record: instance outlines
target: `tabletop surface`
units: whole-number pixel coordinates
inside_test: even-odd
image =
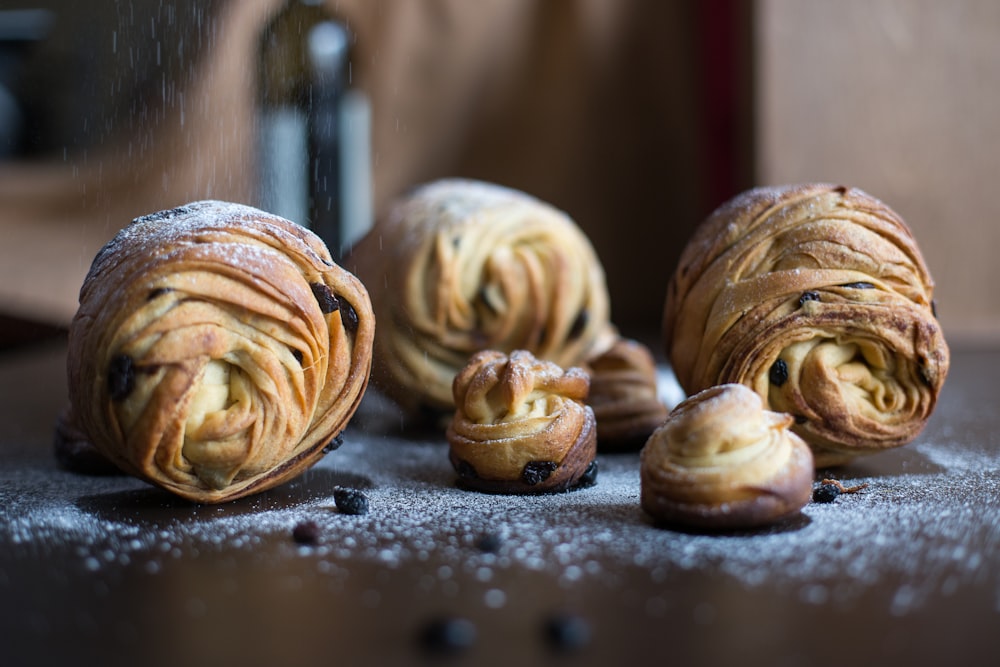
[[[220,664],[615,664],[866,665],[983,664],[1000,649],[1000,384],[1000,351],[956,351],[940,403],[923,434],[910,445],[819,474],[866,487],[828,504],[813,503],[785,524],[754,532],[699,534],[665,529],[650,522],[639,506],[638,454],[601,455],[598,483],[591,488],[541,497],[489,496],[456,488],[442,433],[410,432],[392,408],[370,391],[339,448],[301,477],[273,491],[220,506],[195,506],[126,476],[84,476],[58,467],[52,449],[53,422],[66,401],[63,341],[0,354],[0,664]],[[332,496],[336,486],[360,489],[370,502],[366,515],[338,512]],[[311,520],[318,529],[311,544],[295,540],[295,527]]]

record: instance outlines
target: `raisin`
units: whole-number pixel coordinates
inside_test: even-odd
[[[291,352],[293,356],[299,364],[300,366],[303,364],[304,356],[301,350],[296,349],[292,349]]]
[[[845,487],[840,481],[833,479],[823,479],[813,493],[813,501],[820,503],[831,503],[840,495],[846,493],[856,493],[868,487],[867,483],[862,484],[849,487]]]
[[[331,452],[336,450],[342,446],[343,442],[343,433],[341,432],[336,435],[332,440],[323,447],[322,452],[323,454],[327,454]]]
[[[420,642],[425,650],[436,653],[449,654],[455,654],[469,649],[474,645],[478,634],[475,625],[467,619],[455,617],[444,617],[431,620],[425,625],[420,636]]]
[[[474,467],[469,462],[459,459],[455,465],[455,469],[460,478],[473,479],[478,478],[478,475]]]
[[[851,283],[842,284],[841,287],[852,289],[874,289],[875,285],[871,283],[867,282],[855,282]]]
[[[351,304],[345,300],[340,300],[340,311],[342,323],[346,331],[352,335],[356,333],[359,325],[359,319],[357,313]]]
[[[113,401],[122,401],[133,391],[135,384],[135,368],[133,360],[129,355],[121,354],[111,359],[107,376],[108,393]]]
[[[502,546],[502,539],[498,534],[490,532],[480,535],[475,542],[475,546],[484,553],[488,553],[493,554],[499,552]]]
[[[315,521],[307,520],[299,523],[293,528],[292,535],[294,541],[299,544],[308,545],[316,544],[319,540],[321,533],[319,526]]]
[[[337,297],[333,293],[328,286],[322,283],[310,283],[310,287],[314,296],[316,299],[322,313],[327,314],[337,311],[340,307],[340,303]]]
[[[558,468],[558,463],[550,461],[531,461],[526,464],[523,469],[521,475],[521,480],[526,484],[532,486],[542,482],[549,478],[554,471]]]
[[[802,307],[806,302],[811,301],[820,301],[821,299],[820,294],[815,291],[806,291],[799,297],[798,302],[799,307]]]
[[[794,422],[800,425],[804,424],[808,422],[808,418],[805,415],[797,414],[794,417]]]
[[[788,379],[788,368],[786,362],[779,358],[772,365],[769,371],[769,379],[771,383],[780,388]]]
[[[597,483],[598,469],[598,463],[596,459],[590,463],[585,471],[578,481],[576,485],[577,488],[584,488],[592,486]]]
[[[362,515],[367,513],[369,508],[367,498],[360,490],[343,487],[338,487],[334,489],[334,500],[337,508],[342,514],[353,515]]]
[[[552,649],[560,651],[573,651],[581,649],[590,642],[591,634],[589,623],[581,617],[574,614],[558,614],[549,618],[545,624],[545,637],[548,644]]]
[[[813,502],[820,503],[832,503],[841,493],[838,487],[832,484],[821,484],[814,489],[812,498]]]

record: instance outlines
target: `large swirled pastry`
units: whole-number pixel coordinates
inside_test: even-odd
[[[569,217],[547,204],[518,191],[483,182],[454,179],[426,184],[399,201],[358,244],[348,261],[370,290],[378,323],[374,375],[376,385],[412,413],[447,414],[454,409],[451,381],[474,353],[488,348],[510,353],[520,348],[563,367],[580,366],[590,357],[607,349],[617,334],[609,321],[609,301],[603,270],[588,239]]]
[[[125,471],[196,502],[214,503],[265,490],[293,477],[319,459],[356,410],[369,380],[374,326],[368,295],[360,281],[333,262],[327,249],[315,235],[294,223],[246,206],[206,201],[138,218],[122,230],[97,255],[80,291],[80,304],[69,333],[68,378],[73,418],[101,453]]]
[[[736,382],[753,388],[772,410],[790,413],[796,418],[794,429],[814,448],[817,466],[840,464],[858,455],[903,445],[918,436],[933,409],[949,368],[949,352],[932,306],[933,283],[913,235],[901,218],[882,202],[857,189],[820,184],[751,189],[720,207],[696,230],[669,285],[664,320],[667,353],[680,384],[690,394],[717,384]]]
[[[757,527],[777,522],[796,514],[811,499],[814,464],[810,447],[788,429],[794,419],[789,415],[765,410],[761,398],[745,385],[730,384],[712,387],[686,399],[673,410],[665,423],[652,434],[641,452],[641,505],[646,512],[660,522],[681,526],[725,529]]]
[[[578,368],[564,369],[553,363],[536,359],[529,351],[517,350],[508,356],[498,351],[487,350],[475,354],[454,380],[455,415],[447,430],[451,461],[459,475],[461,485],[474,490],[496,493],[537,493],[559,491],[593,483],[596,478],[596,425],[592,409],[583,403],[589,389],[589,376]]]

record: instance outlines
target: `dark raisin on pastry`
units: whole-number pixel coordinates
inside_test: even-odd
[[[541,361],[522,349],[508,355],[495,351],[484,351],[475,355],[454,380],[456,411],[447,431],[450,459],[464,488],[491,493],[542,493],[567,490],[592,481],[586,478],[596,457],[596,423],[591,408],[583,403],[589,384],[589,377],[579,368],[565,370],[551,362]]]

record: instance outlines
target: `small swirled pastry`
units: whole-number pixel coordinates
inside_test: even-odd
[[[593,410],[597,421],[598,447],[602,452],[636,450],[641,448],[651,433],[667,419],[668,407],[658,399],[655,361],[649,349],[639,342],[620,337],[609,350],[588,361],[587,369],[591,377],[590,391],[587,401]]]
[[[566,490],[573,487],[592,484],[596,479],[596,425],[592,410],[584,403],[589,387],[589,376],[579,368],[564,369],[553,363],[536,359],[530,352],[519,350],[507,355],[498,351],[487,350],[475,354],[454,379],[455,415],[447,430],[451,461],[464,488],[493,493],[540,493]]]
[[[98,253],[81,288],[79,309],[69,329],[68,377],[71,411],[78,426],[102,454],[123,470],[190,500],[214,504],[267,489],[286,481],[317,461],[345,427],[361,400],[369,379],[374,325],[368,294],[359,280],[335,264],[320,239],[299,225],[250,207],[221,202],[205,201],[138,218],[123,229]]]
[[[759,396],[743,385],[731,384],[709,388],[681,402],[670,414],[666,422],[652,434],[640,454],[641,506],[653,518],[663,523],[700,528],[725,529],[757,527],[774,523],[795,514],[811,500],[814,465],[811,451],[804,441],[789,430],[792,416],[765,410]]]
[[[474,354],[486,348],[510,353],[521,348],[564,367],[578,366],[609,347],[617,333],[609,322],[609,301],[603,269],[588,239],[566,214],[522,192],[479,181],[452,179],[426,184],[400,200],[357,245],[345,265],[353,267],[369,288],[378,322],[373,383],[412,414],[445,415],[453,411],[452,380]]]
[[[882,202],[857,189],[820,184],[751,189],[720,207],[696,230],[669,285],[663,319],[667,354],[681,386],[690,394],[717,384],[734,382],[748,385],[764,398],[768,408],[794,415],[794,430],[814,448],[817,466],[840,464],[856,456],[907,444],[920,433],[935,405],[949,368],[949,353],[932,303],[933,283],[913,235],[902,219]]]

